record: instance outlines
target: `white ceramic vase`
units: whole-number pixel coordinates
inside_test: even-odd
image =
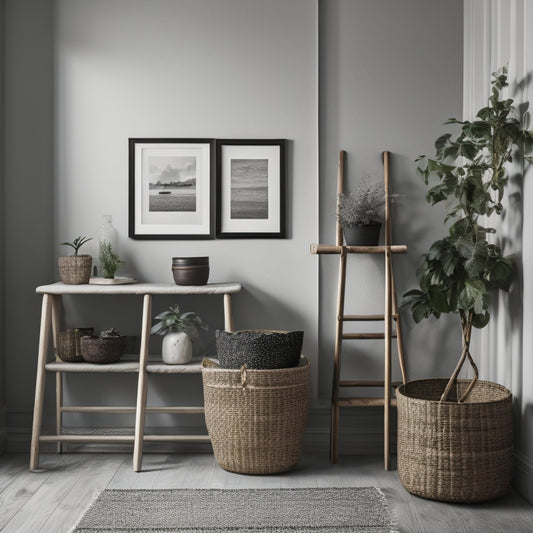
[[[188,335],[183,332],[169,332],[163,337],[162,346],[162,358],[164,363],[169,364],[186,364],[191,362],[192,358],[192,343]]]

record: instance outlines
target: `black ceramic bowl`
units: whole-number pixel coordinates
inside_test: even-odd
[[[172,269],[174,280],[177,285],[206,285],[209,277],[209,257],[174,257],[172,260]]]

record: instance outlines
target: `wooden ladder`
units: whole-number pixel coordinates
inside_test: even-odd
[[[338,221],[336,225],[336,245],[311,245],[312,254],[340,254],[337,300],[337,312],[331,411],[330,458],[332,463],[338,463],[339,407],[363,407],[384,406],[384,468],[388,471],[390,464],[390,409],[396,402],[391,396],[392,383],[391,378],[391,352],[392,338],[396,338],[399,363],[404,384],[406,377],[402,345],[401,327],[397,304],[392,266],[392,254],[405,253],[408,248],[404,245],[391,245],[391,221],[389,196],[389,152],[385,151],[383,155],[385,207],[384,228],[385,246],[343,246],[342,229]],[[347,254],[368,254],[370,253],[384,254],[385,264],[385,298],[383,315],[346,315],[344,311],[345,303]],[[370,340],[373,339],[384,339],[384,380],[341,380],[341,357],[343,340]],[[384,333],[344,333],[344,322],[374,322],[384,321]],[[350,388],[365,387],[382,387],[384,391],[383,397],[341,397],[338,390],[342,387]],[[344,171],[345,151],[341,151],[339,157],[337,192],[341,194],[344,190]],[[393,332],[393,321],[395,325]]]

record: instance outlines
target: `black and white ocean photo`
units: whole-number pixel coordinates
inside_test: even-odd
[[[149,175],[149,212],[196,212],[196,156],[170,156],[152,155],[149,159],[148,171]]]
[[[231,219],[268,219],[268,159],[231,159]]]

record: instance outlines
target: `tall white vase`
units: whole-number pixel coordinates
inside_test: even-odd
[[[188,335],[183,332],[169,332],[163,337],[162,346],[162,354],[163,362],[167,364],[186,364],[191,362],[192,358],[192,343]]]

